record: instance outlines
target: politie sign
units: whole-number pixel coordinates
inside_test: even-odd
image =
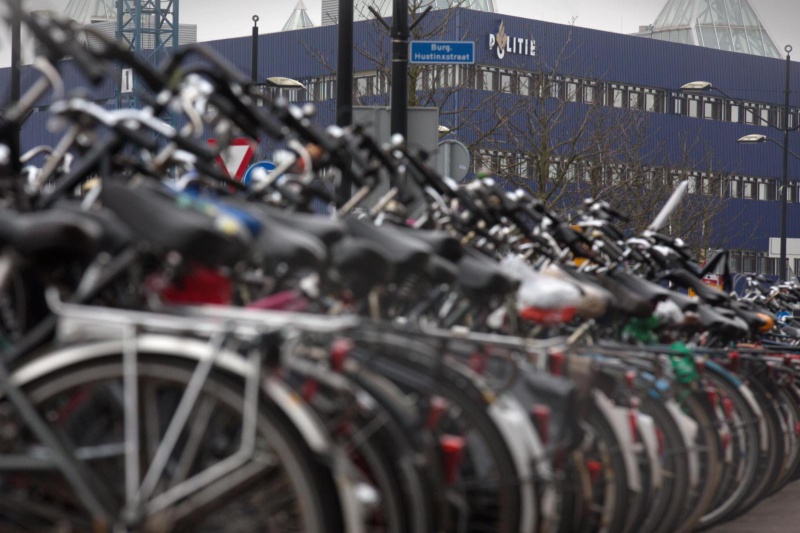
[[[409,47],[409,61],[413,64],[474,64],[475,60],[475,42],[447,41],[411,41]]]

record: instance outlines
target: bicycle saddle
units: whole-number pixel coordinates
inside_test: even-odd
[[[103,205],[113,211],[142,241],[147,242],[156,253],[165,253],[169,251],[176,251],[186,258],[209,266],[232,265],[248,255],[248,242],[243,236],[238,225],[221,224],[215,217],[195,210],[179,208],[168,196],[155,193],[144,188],[134,188],[109,181],[104,183],[100,196]]]
[[[669,299],[671,295],[671,290],[637,276],[632,275],[620,270],[609,272],[608,275],[621,284],[653,304]]]
[[[290,270],[305,269],[317,270],[323,267],[327,259],[326,248],[322,242],[310,234],[287,226],[283,221],[264,219],[264,227],[256,239],[257,245],[257,261],[269,271],[281,264],[288,266]]]
[[[727,338],[738,338],[747,336],[750,330],[745,322],[735,317],[727,317],[711,306],[707,304],[701,304],[698,309],[698,315],[703,327],[717,335]]]
[[[370,222],[357,219],[353,217],[347,217],[343,219],[351,236],[365,239],[373,243],[382,251],[392,264],[394,268],[394,272],[397,277],[403,278],[414,272],[421,272],[425,270],[428,260],[433,254],[431,248],[419,240],[412,237],[391,226],[376,227]]]
[[[251,207],[268,218],[276,221],[293,228],[301,232],[309,234],[320,241],[325,245],[329,247],[342,239],[345,235],[347,229],[344,223],[340,221],[328,219],[319,216],[303,213],[291,213],[275,208],[264,205],[254,204]]]
[[[463,257],[458,261],[459,277],[459,283],[464,289],[483,293],[487,296],[505,294],[518,288],[519,282],[510,278],[503,273],[501,266],[479,252],[469,248],[465,248]]]
[[[452,283],[458,279],[459,271],[458,266],[452,262],[438,255],[433,255],[429,260],[426,266],[425,275],[433,284],[448,284]]]
[[[61,199],[54,204],[54,209],[67,211],[97,222],[103,227],[103,235],[101,246],[104,250],[111,251],[117,251],[132,242],[133,237],[132,233],[114,213],[108,209],[100,207],[94,207],[90,210],[83,210],[79,201],[67,200]]]
[[[416,230],[416,229],[397,226],[397,230],[421,241],[431,247],[434,253],[450,261],[458,261],[463,254],[463,249],[460,241],[443,231],[427,230]]]
[[[728,297],[724,292],[711,288],[706,285],[698,278],[687,271],[682,269],[675,269],[666,274],[667,279],[685,288],[691,288],[697,294],[699,298],[712,305],[720,305],[729,301]]]
[[[701,302],[698,299],[676,291],[670,291],[669,299],[679,307],[684,313],[696,311]]]
[[[38,256],[54,254],[59,256],[91,258],[104,249],[107,235],[102,224],[84,214],[60,209],[29,213],[21,213],[4,210],[0,211],[0,242],[14,247],[21,255]]]
[[[362,296],[371,290],[374,286],[391,281],[394,275],[391,261],[386,256],[384,252],[376,245],[368,240],[351,237],[346,237],[331,246],[331,263],[337,271],[343,285],[350,289],[357,296]]]
[[[654,304],[646,298],[638,294],[615,279],[607,275],[598,275],[594,279],[597,284],[611,293],[614,297],[614,301],[612,307],[618,312],[630,316],[640,318],[646,318],[652,315],[655,308]]]

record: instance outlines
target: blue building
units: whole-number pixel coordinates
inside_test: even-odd
[[[781,148],[770,143],[748,146],[736,143],[741,136],[759,132],[780,143],[783,136],[764,122],[783,127],[782,109],[786,62],[781,60],[464,9],[434,11],[419,27],[423,37],[429,39],[477,42],[475,65],[414,67],[410,81],[416,88],[417,105],[439,107],[441,124],[452,130],[446,135],[466,143],[472,151],[473,169],[486,168],[502,177],[512,175],[538,189],[551,187],[547,179],[625,188],[634,174],[669,184],[687,178],[694,198],[711,200],[716,207],[713,219],[702,228],[709,248],[723,247],[735,250],[732,267],[738,272],[778,274],[777,259],[769,255],[769,239],[780,235],[780,208]],[[326,26],[262,35],[259,41],[259,77],[283,76],[302,81],[308,89],[293,96],[296,100],[317,102],[321,124],[333,124],[335,104],[336,26]],[[375,21],[356,22],[354,56],[356,105],[388,105],[391,42],[384,28]],[[789,238],[800,238],[800,161],[789,157]],[[250,36],[206,43],[244,71],[250,71]],[[56,140],[45,128],[46,113],[34,113],[23,130],[24,147]],[[791,63],[791,105],[788,127],[795,126],[800,118],[800,63]],[[117,89],[113,79],[93,89],[92,98],[113,107]],[[699,79],[723,90],[730,98],[713,91],[688,93],[680,90],[682,85]],[[68,88],[86,84],[67,60],[61,67]],[[790,150],[800,152],[800,132],[790,133]],[[593,117],[584,138],[574,134],[587,122],[586,116]],[[8,70],[0,71],[0,87],[8,86]],[[800,272],[800,258],[790,257],[790,268]],[[545,132],[551,150],[540,150]],[[25,72],[23,81],[30,84],[35,73]],[[45,111],[47,98],[39,103]]]

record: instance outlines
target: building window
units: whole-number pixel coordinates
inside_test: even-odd
[[[525,96],[530,95],[531,83],[531,78],[526,75],[520,75],[519,80],[519,94]]]
[[[549,96],[553,98],[561,98],[561,82],[554,78],[549,79]]]
[[[612,88],[612,97],[613,107],[618,108],[622,108],[624,103],[623,98],[623,90],[618,88]]]
[[[685,101],[682,97],[677,97],[673,99],[673,110],[674,114],[679,115],[685,115],[686,111]]]
[[[731,198],[741,198],[741,182],[734,178],[729,180],[729,194]]]
[[[758,120],[756,117],[756,110],[753,106],[749,105],[745,105],[744,112],[744,122],[749,125],[754,125]]]
[[[583,85],[583,101],[587,103],[595,103],[595,94],[594,87],[590,85]]]
[[[705,98],[703,104],[703,118],[713,120],[720,120],[720,115],[719,111],[720,105],[717,99]]]
[[[663,107],[664,95],[653,91],[645,93],[645,109],[650,112],[654,112],[663,113]]]
[[[579,86],[577,82],[571,81],[566,83],[566,100],[570,102],[577,102],[579,94]]]
[[[743,253],[742,262],[742,273],[750,274],[756,272],[756,260],[755,256],[751,253]]]
[[[730,104],[728,107],[728,116],[727,121],[734,123],[740,123],[740,108],[738,104]]]
[[[500,73],[500,91],[509,93],[516,92],[513,82],[513,76],[509,73]]]
[[[771,118],[772,110],[771,106],[766,106],[760,109],[760,118],[759,125],[768,126],[772,122]]]
[[[494,71],[489,69],[483,69],[480,73],[480,80],[481,84],[480,89],[487,90],[487,91],[496,90],[495,83],[496,77]]]
[[[742,192],[743,190],[742,197],[745,199],[752,199],[753,197],[753,183],[748,181],[743,182]]]
[[[642,98],[640,93],[634,91],[630,91],[628,95],[628,107],[631,109],[636,110],[640,109],[641,105]]]
[[[758,199],[764,201],[775,201],[775,188],[773,183],[765,181],[760,181],[758,184]]]
[[[700,102],[696,99],[692,98],[688,100],[688,116],[694,118],[699,118]]]

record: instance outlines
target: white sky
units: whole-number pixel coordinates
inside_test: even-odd
[[[521,0],[496,0],[500,13],[567,24],[576,16],[576,25],[610,31],[628,33],[636,32],[639,26],[653,23],[667,0],[569,0],[547,1]],[[296,0],[182,0],[180,8],[181,22],[198,24],[198,37],[200,41],[248,35],[252,26],[251,16],[257,14],[260,18],[259,25],[262,33],[280,31],[296,4]],[[797,47],[796,57],[800,60],[800,41],[796,28],[800,21],[800,0],[749,0],[780,51],[788,43]],[[62,9],[68,4],[68,0],[27,0],[28,8]],[[0,66],[7,66],[10,60],[10,54],[7,31],[0,30]],[[314,23],[319,24],[321,17],[321,0],[304,0]]]

